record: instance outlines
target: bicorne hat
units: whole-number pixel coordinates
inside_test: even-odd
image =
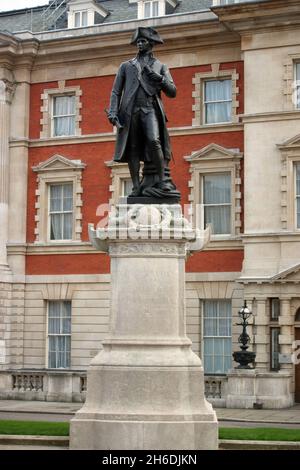
[[[131,44],[136,44],[138,38],[142,37],[147,39],[148,40],[158,44],[163,44],[163,41],[156,30],[150,27],[138,27],[133,34],[131,41]]]

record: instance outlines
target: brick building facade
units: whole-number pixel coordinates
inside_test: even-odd
[[[190,257],[186,264],[186,327],[195,351],[203,357],[208,397],[217,405],[226,405],[227,372],[233,367],[231,353],[238,348],[238,312],[245,298],[254,313],[251,330],[257,370],[271,380],[284,375],[289,383],[285,395],[299,401],[299,366],[290,360],[294,340],[299,339],[300,319],[300,190],[299,101],[297,81],[300,77],[299,11],[300,1],[227,2],[196,0],[177,1],[111,0],[102,1],[56,0],[43,7],[0,14],[0,224],[0,396],[36,399],[83,400],[85,388],[85,370],[107,334],[110,297],[110,257],[94,250],[88,238],[88,223],[97,224],[107,205],[116,203],[128,186],[129,172],[126,165],[112,163],[115,134],[105,115],[115,74],[120,63],[136,55],[134,47],[129,45],[131,34],[138,25],[155,26],[166,42],[155,49],[155,55],[169,66],[178,90],[176,100],[164,99],[173,153],[172,176],[181,194],[184,211],[196,225],[203,227],[207,221],[216,226],[211,241],[205,250]],[[280,399],[271,403],[280,407]]]

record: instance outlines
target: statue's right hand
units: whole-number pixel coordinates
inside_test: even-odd
[[[109,122],[114,126],[115,126],[118,120],[118,117],[114,114],[109,113],[107,114]]]

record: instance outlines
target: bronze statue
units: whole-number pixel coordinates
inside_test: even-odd
[[[131,43],[137,46],[138,52],[136,57],[121,64],[115,79],[111,95],[110,108],[107,114],[110,122],[117,127],[117,136],[114,160],[118,162],[128,162],[131,177],[133,184],[133,190],[129,198],[142,198],[146,202],[145,198],[151,198],[162,199],[166,202],[176,202],[180,199],[180,195],[170,177],[169,163],[172,155],[166,123],[167,119],[165,115],[161,98],[161,90],[170,98],[176,97],[176,88],[168,68],[153,56],[152,49],[155,44],[164,43],[155,29],[148,27],[140,27],[134,32]],[[140,182],[140,161],[144,162],[143,176]]]

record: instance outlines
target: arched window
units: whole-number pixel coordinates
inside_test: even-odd
[[[300,322],[300,306],[296,312],[295,318],[295,322]]]

